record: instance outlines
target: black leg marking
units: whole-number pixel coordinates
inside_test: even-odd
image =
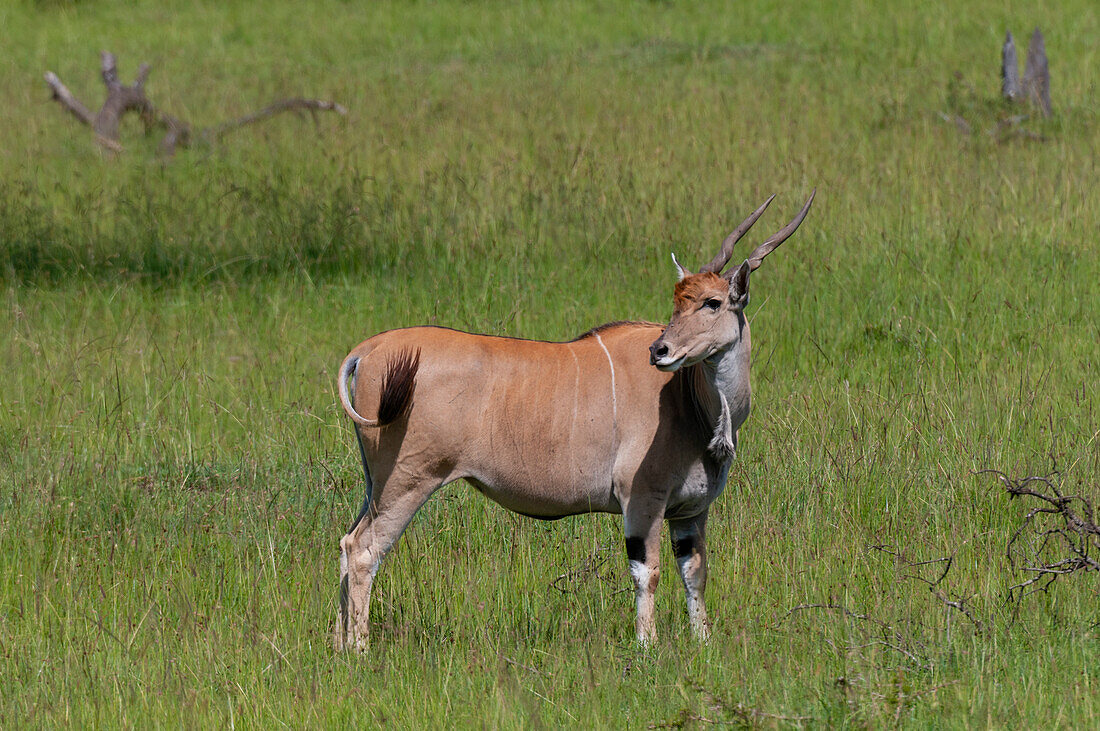
[[[673,539],[672,543],[673,553],[676,558],[681,558],[689,556],[696,550],[696,535],[689,534],[682,537]]]
[[[629,561],[636,561],[644,564],[646,558],[646,551],[644,539],[639,537],[626,537],[625,540],[626,553]]]

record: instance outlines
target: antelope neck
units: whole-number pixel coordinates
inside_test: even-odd
[[[741,340],[718,351],[694,366],[691,382],[691,390],[697,413],[706,431],[713,435],[707,448],[720,462],[733,458],[736,444],[735,431],[748,409],[750,394],[748,378],[748,340]],[[737,418],[738,424],[732,423]]]

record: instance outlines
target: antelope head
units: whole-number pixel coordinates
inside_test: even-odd
[[[775,196],[773,195],[740,224],[724,241],[718,254],[697,273],[690,273],[672,256],[679,277],[674,293],[674,308],[670,322],[661,335],[650,347],[650,363],[663,371],[675,371],[721,354],[740,341],[746,323],[743,312],[749,301],[749,275],[759,267],[763,259],[794,233],[805,217],[813,201],[816,189],[795,218],[754,250],[744,262],[726,272],[722,272],[731,258],[734,246],[764,212]]]

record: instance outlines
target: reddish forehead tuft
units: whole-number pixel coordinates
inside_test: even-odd
[[[728,290],[728,285],[725,279],[711,272],[705,272],[690,275],[677,283],[674,292],[674,308],[678,310],[691,302],[696,302],[709,297],[722,297]]]

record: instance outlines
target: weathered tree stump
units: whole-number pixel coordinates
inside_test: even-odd
[[[1030,39],[1023,78],[1019,76],[1017,54],[1012,33],[1008,32],[1002,50],[1002,96],[1012,102],[1029,104],[1038,108],[1044,116],[1049,117],[1053,113],[1050,97],[1050,77],[1044,39],[1039,28],[1036,28]]]
[[[127,86],[120,83],[115,55],[103,50],[101,54],[101,75],[107,90],[107,96],[98,113],[93,113],[81,102],[70,91],[52,71],[45,74],[45,79],[52,91],[52,97],[82,123],[93,130],[97,143],[115,153],[123,151],[119,136],[121,119],[128,112],[137,112],[148,135],[159,128],[164,134],[159,147],[159,154],[166,158],[172,157],[177,149],[191,146],[197,138],[211,143],[231,131],[287,111],[332,111],[345,116],[348,110],[332,101],[301,98],[281,99],[258,111],[224,123],[196,130],[187,122],[160,112],[145,95],[144,84],[150,70],[149,64],[142,64],[133,84]]]

